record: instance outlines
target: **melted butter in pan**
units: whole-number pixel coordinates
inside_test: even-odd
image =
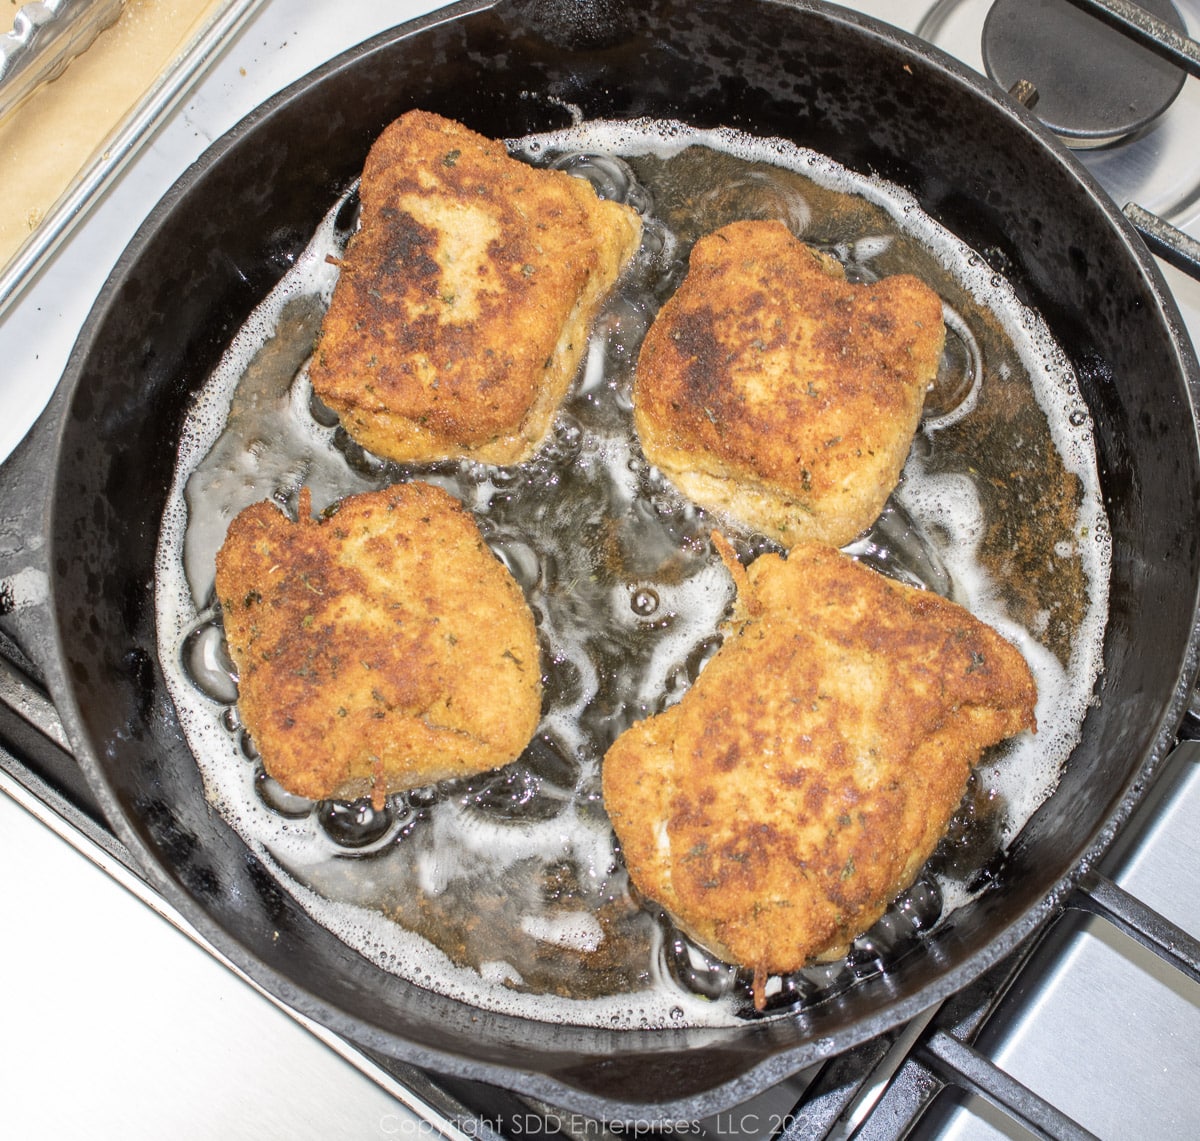
[[[733,587],[708,541],[719,526],[748,557],[771,544],[684,501],[643,458],[632,429],[630,393],[638,346],[654,315],[685,274],[687,253],[697,237],[737,218],[781,218],[804,240],[840,258],[853,281],[914,272],[944,298],[948,349],[902,480],[877,525],[848,549],[876,569],[954,598],[1019,644],[1039,680],[1038,733],[999,746],[982,762],[950,834],[924,874],[845,958],[768,984],[769,1010],[818,1001],[882,969],[944,914],[982,889],[1007,843],[1051,790],[1079,732],[1098,667],[1107,596],[1107,544],[1090,423],[1071,371],[1041,323],[976,256],[924,216],[901,190],[853,175],[812,152],[725,132],[697,133],[675,124],[593,125],[509,144],[532,162],[560,165],[643,211],[643,248],[597,324],[584,367],[545,447],[526,464],[502,468],[466,463],[417,468],[386,464],[360,450],[312,396],[305,365],[337,272],[326,259],[340,251],[354,222],[354,196],[336,205],[293,271],[241,330],[190,416],[159,546],[159,629],[171,690],[211,801],[314,916],[385,969],[480,1006],[543,1019],[621,1026],[722,1023],[753,1016],[745,974],[713,961],[631,894],[600,799],[600,760],[626,726],[677,701],[718,646]],[[309,486],[317,510],[348,494],[415,477],[440,483],[471,509],[491,547],[520,583],[537,618],[547,690],[543,724],[521,760],[496,773],[392,798],[385,809],[297,801],[264,777],[230,700],[233,684],[211,598],[213,558],[234,513],[269,496],[291,511],[301,486]]]

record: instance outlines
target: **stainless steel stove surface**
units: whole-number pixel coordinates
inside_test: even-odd
[[[88,811],[51,708],[0,665],[0,788],[0,877],[5,885],[0,960],[6,1018],[0,1041],[0,1088],[6,1137],[350,1138],[440,1135],[452,1137],[603,1135],[600,1123],[575,1120],[469,1083],[448,1084],[367,1055],[274,1003],[207,948],[125,863],[120,847]],[[708,1137],[858,1138],[1187,1137],[1200,1135],[1200,988],[1195,944],[1182,939],[1166,951],[1188,967],[1180,971],[1142,944],[1173,940],[1147,907],[1200,940],[1200,745],[1177,748],[1120,844],[1042,941],[1018,952],[968,990],[907,1026],[701,1125]],[[263,99],[345,47],[438,6],[428,0],[331,5],[310,0],[273,0],[257,7],[193,91],[141,150],[0,321],[0,458],[14,447],[56,386],[76,334],[114,262],[151,206],[203,149]],[[1079,153],[1082,161],[1122,207],[1132,201],[1200,240],[1200,80],[1190,79],[1160,117],[1128,139]],[[981,37],[993,0],[864,0],[847,5],[928,39],[978,70],[985,68]],[[1200,283],[1163,266],[1194,341],[1200,341]],[[1193,39],[1200,35],[1200,0],[1174,0],[1179,24]]]

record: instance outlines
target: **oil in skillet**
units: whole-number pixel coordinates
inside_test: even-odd
[[[976,257],[922,216],[903,193],[850,174],[808,151],[725,132],[696,133],[674,124],[594,125],[511,144],[532,161],[562,166],[645,211],[647,232],[640,255],[599,322],[584,369],[546,447],[518,468],[449,464],[416,469],[383,464],[354,445],[312,396],[303,369],[336,273],[325,257],[340,250],[353,223],[354,196],[335,208],[292,273],[240,333],[190,419],[160,546],[159,618],[171,689],[211,799],[315,917],[389,971],[478,1005],[545,1019],[625,1026],[728,1022],[746,1015],[744,978],[690,944],[629,893],[599,796],[599,765],[606,747],[625,726],[678,700],[717,647],[732,587],[709,547],[708,533],[720,525],[748,557],[770,544],[695,509],[644,462],[632,432],[629,395],[637,348],[654,314],[685,272],[687,250],[698,235],[737,217],[783,217],[801,237],[836,254],[856,281],[905,270],[925,278],[945,299],[950,344],[901,487],[854,553],[886,572],[956,598],[1018,642],[1032,662],[1043,694],[1042,733],[988,757],[945,851],[843,962],[808,969],[769,987],[775,1009],[823,998],[882,968],[949,909],[985,884],[990,863],[1049,790],[1072,744],[1094,677],[1107,585],[1103,519],[1085,410],[1048,335]],[[211,597],[212,560],[234,512],[267,496],[293,511],[299,486],[310,486],[317,505],[408,477],[439,481],[474,512],[488,542],[522,585],[538,618],[548,695],[540,731],[520,761],[495,774],[392,798],[385,810],[292,798],[262,774],[254,747],[237,722],[232,682]]]

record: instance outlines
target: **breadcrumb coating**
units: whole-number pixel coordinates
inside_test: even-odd
[[[798,969],[816,958],[840,955],[915,877],[945,831],[983,749],[1035,725],[1036,684],[1019,650],[968,611],[936,595],[889,580],[824,544],[804,543],[784,557],[763,554],[744,572],[727,546],[721,548],[738,584],[740,612],[725,642],[678,704],[631,727],[614,742],[603,761],[603,795],[632,881],[642,894],[665,907],[681,928],[723,959],[754,969],[757,979]]]
[[[254,504],[234,518],[217,559],[217,587],[227,641],[238,672],[239,712],[270,774],[287,790],[310,799],[352,799],[370,794],[379,805],[386,794],[497,768],[517,758],[531,739],[540,718],[542,690],[539,650],[533,618],[519,586],[483,541],[473,520],[453,497],[435,485],[415,482],[348,497],[327,518],[313,518],[308,489],[300,495],[299,519],[294,523],[270,501]]]
[[[505,146],[440,116],[413,110],[390,125],[371,148],[360,180],[361,225],[349,244],[309,371],[315,392],[339,415],[348,433],[372,453],[399,462],[426,462],[458,457],[505,465],[527,459],[544,439],[584,356],[591,327],[606,297],[640,244],[641,215],[625,204],[599,199],[589,182],[557,170],[535,168],[508,155]]]
[[[653,322],[638,357],[634,390],[635,425],[646,457],[699,505],[728,515],[787,546],[809,539],[844,546],[874,522],[897,483],[921,415],[926,390],[936,376],[945,338],[941,300],[933,290],[912,275],[895,275],[871,284],[849,284],[839,262],[805,245],[778,221],[743,221],[730,224],[700,239],[692,249],[687,276]]]

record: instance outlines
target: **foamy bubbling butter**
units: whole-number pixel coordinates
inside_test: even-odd
[[[432,901],[477,878],[512,876],[527,863],[571,867],[584,898],[596,901],[625,890],[610,828],[595,804],[602,747],[628,722],[677,700],[716,644],[714,635],[731,600],[731,585],[719,561],[696,553],[709,523],[646,467],[628,433],[630,345],[652,318],[656,300],[622,295],[600,322],[578,384],[549,446],[569,461],[511,471],[470,465],[411,474],[440,481],[479,516],[486,536],[538,610],[548,667],[569,677],[539,730],[573,765],[561,806],[548,820],[498,820],[476,811],[465,799],[440,801],[417,822],[402,813],[364,857],[344,859],[311,812],[294,819],[269,809],[256,792],[256,772],[227,708],[201,693],[182,664],[181,647],[211,602],[213,557],[235,512],[265,497],[292,503],[300,486],[312,487],[315,509],[398,476],[369,457],[348,465],[334,429],[308,413],[310,392],[300,363],[337,278],[332,262],[345,246],[338,202],[291,271],[239,331],[188,417],[159,543],[157,597],[160,652],[171,693],[212,803],[312,916],[385,970],[480,1007],[549,1020],[620,1027],[727,1024],[740,1016],[733,1001],[710,1001],[679,986],[664,968],[664,929],[652,922],[641,983],[625,992],[578,999],[523,992],[523,974],[503,946],[472,970],[382,912],[392,867],[377,855],[420,836],[420,853],[406,873]],[[829,159],[780,140],[759,140],[728,130],[696,131],[677,123],[594,123],[509,143],[533,162],[572,151],[669,159],[694,146],[798,172],[818,186],[873,202],[922,247],[1006,330],[1063,461],[1083,488],[1074,534],[1057,539],[1081,557],[1091,598],[1065,665],[1011,620],[977,558],[985,520],[972,480],[928,471],[921,449],[915,447],[894,500],[920,536],[924,558],[945,568],[956,599],[1020,646],[1039,682],[1039,734],[1022,736],[987,759],[983,779],[1005,798],[1004,838],[1011,839],[1050,792],[1075,741],[1100,665],[1108,580],[1106,531],[1087,411],[1064,358],[1041,322],[975,254],[923,215],[906,191],[848,172]],[[624,521],[629,580],[604,581],[549,561],[506,511],[505,497],[516,479],[563,479],[576,464]],[[559,909],[520,918],[522,936],[569,952],[592,953],[606,940],[605,928],[593,911]],[[650,209],[647,246],[635,271],[664,284],[679,268],[675,242]],[[666,535],[681,536],[679,574],[645,585],[632,564]],[[620,660],[606,646],[651,637],[635,675],[612,682],[595,664]],[[550,507],[539,532],[560,545],[563,564],[591,520],[554,517]],[[891,248],[890,235],[863,234],[849,254],[864,268]],[[254,392],[252,415],[237,403],[255,370],[273,367],[283,379]],[[801,196],[784,208],[801,237],[812,210]],[[597,713],[597,695],[615,683],[622,698],[610,716]],[[955,417],[940,417],[924,426],[930,439]],[[920,567],[896,555],[897,566],[921,579]],[[956,885],[945,883],[945,898],[965,898]]]

